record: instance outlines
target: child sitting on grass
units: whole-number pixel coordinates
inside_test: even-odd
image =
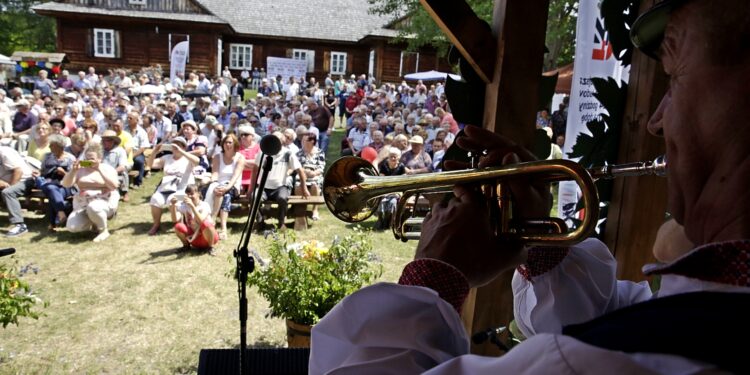
[[[202,200],[200,192],[196,185],[192,184],[186,187],[184,199],[173,197],[170,201],[170,211],[173,223],[175,222],[175,231],[183,246],[178,251],[187,251],[193,248],[201,250],[208,250],[209,255],[216,255],[213,247],[219,243],[219,236],[215,229],[215,225],[211,217],[211,209],[209,205]]]

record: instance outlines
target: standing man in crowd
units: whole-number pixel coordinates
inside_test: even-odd
[[[308,112],[312,119],[313,124],[319,130],[318,140],[318,144],[324,155],[326,154],[329,142],[329,138],[334,127],[334,117],[326,107],[319,105],[314,99],[308,99],[307,104]]]
[[[667,221],[659,232],[653,254],[661,263],[645,267],[646,274],[661,275],[659,294],[654,296],[648,284],[615,280],[617,262],[603,243],[593,238],[569,247],[533,247],[527,250],[493,235],[486,201],[474,186],[454,186],[454,198],[448,203],[437,203],[424,222],[415,260],[406,266],[397,285],[381,283],[361,290],[343,300],[313,328],[310,373],[346,373],[519,374],[621,374],[750,373],[750,366],[743,351],[732,338],[747,335],[750,310],[750,157],[746,148],[750,140],[750,127],[736,124],[737,108],[750,108],[750,8],[745,0],[665,0],[638,18],[631,28],[631,38],[642,51],[661,60],[666,73],[671,76],[668,91],[648,123],[649,133],[664,137],[669,168],[667,173],[668,209],[674,220]],[[501,272],[518,266],[513,282],[515,323],[527,338],[502,357],[491,358],[468,354],[469,344],[459,313],[470,288],[487,284]],[[533,159],[531,153],[504,137],[476,127],[467,127],[467,137],[456,140],[462,148],[473,151],[490,150],[480,161],[479,168]],[[549,211],[549,188],[512,180],[509,185],[514,198],[514,218],[544,217]],[[696,349],[695,342],[712,342]]]
[[[230,103],[226,103],[229,105],[241,105],[243,101],[244,93],[243,87],[236,78],[233,78],[231,82],[230,93]]]

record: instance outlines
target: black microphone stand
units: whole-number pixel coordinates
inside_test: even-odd
[[[273,167],[273,156],[269,155],[261,154],[261,162],[265,158],[260,181],[257,188],[250,211],[237,248],[234,253],[237,262],[236,269],[236,277],[238,281],[240,324],[241,328],[239,357],[240,365],[240,375],[249,373],[248,364],[246,359],[247,341],[247,304],[246,287],[248,274],[254,270],[254,260],[249,254],[248,245],[257,214],[260,206],[263,191],[268,175]]]

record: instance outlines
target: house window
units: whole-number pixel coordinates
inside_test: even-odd
[[[230,69],[252,69],[252,45],[246,44],[230,44],[230,65],[229,63]]]
[[[115,31],[111,29],[94,29],[94,57],[102,57],[115,58]]]
[[[146,0],[129,0],[129,4],[132,5],[146,5]]]
[[[314,66],[315,52],[314,50],[294,49],[293,52],[293,58],[297,60],[307,60],[307,72],[310,73],[314,72]]]
[[[403,76],[410,73],[414,73],[419,71],[419,52],[407,52],[401,51],[400,62],[399,76]]]
[[[330,74],[338,74],[342,75],[346,73],[347,59],[347,53],[339,52],[331,52],[331,57]]]

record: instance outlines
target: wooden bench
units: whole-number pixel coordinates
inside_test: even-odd
[[[308,229],[309,225],[307,219],[312,216],[313,209],[309,206],[316,206],[324,204],[325,202],[322,196],[311,196],[305,199],[301,196],[295,195],[291,195],[288,199],[288,206],[287,217],[293,217],[295,220],[294,229],[297,231],[302,231]],[[274,211],[278,209],[276,202],[271,201],[267,201],[263,203],[264,218],[275,217],[275,215],[271,215]]]

